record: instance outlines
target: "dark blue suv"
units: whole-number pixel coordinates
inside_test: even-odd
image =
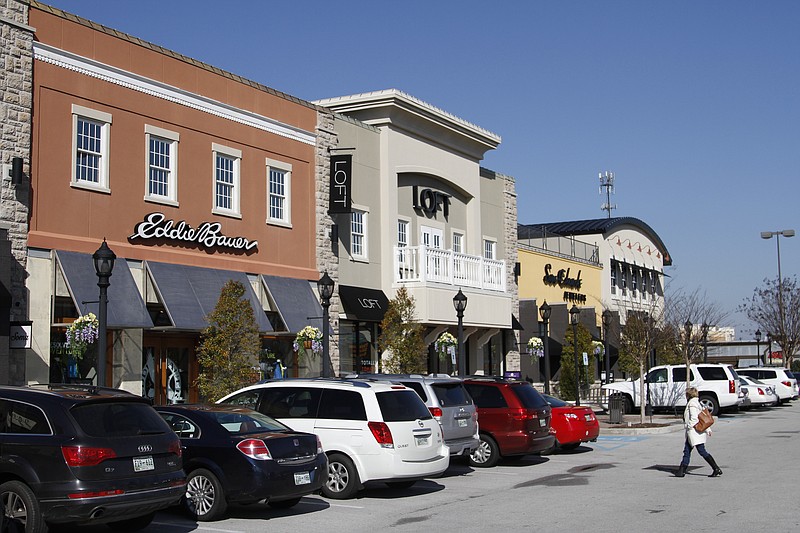
[[[178,437],[145,399],[120,390],[88,386],[49,385],[28,387],[0,387],[0,496],[4,509],[4,531],[46,532],[48,524],[108,524],[113,530],[132,531],[146,527],[152,520],[155,512],[178,502],[185,493],[185,475],[182,469],[182,453]]]

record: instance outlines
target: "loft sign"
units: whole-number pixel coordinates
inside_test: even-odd
[[[359,304],[365,309],[381,309],[380,301],[378,299],[368,298],[358,298]]]
[[[413,196],[413,208],[424,212],[428,217],[435,217],[437,211],[441,209],[446,220],[449,215],[450,200],[451,196],[447,194],[427,188],[419,191],[418,186],[414,185],[412,194]]]
[[[222,234],[222,225],[217,222],[203,222],[196,228],[182,220],[178,222],[166,218],[164,214],[159,212],[154,212],[145,216],[144,220],[136,225],[133,234],[128,239],[132,241],[139,239],[143,240],[162,239],[194,244],[202,248],[212,249],[217,248],[248,251],[258,247],[258,241],[239,236],[232,237]]]
[[[330,184],[329,213],[352,213],[352,200],[351,196],[352,182],[352,155],[343,154],[330,156]]]

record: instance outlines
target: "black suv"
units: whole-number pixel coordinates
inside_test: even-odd
[[[39,533],[47,530],[47,524],[86,524],[107,523],[111,528],[128,531],[144,528],[151,522],[156,511],[178,503],[186,491],[179,438],[145,399],[121,390],[88,386],[44,385],[28,387],[0,386],[0,500],[4,506],[3,530]]]

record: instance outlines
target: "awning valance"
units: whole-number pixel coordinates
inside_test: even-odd
[[[307,325],[313,326],[318,328],[322,328],[322,309],[318,298],[309,281],[305,280],[267,275],[261,275],[262,280],[269,292],[278,309],[277,310],[282,320],[289,332],[297,332]]]
[[[349,286],[343,285],[339,285],[339,294],[346,314],[355,318],[360,321],[379,322],[382,320],[388,306],[389,301],[385,294],[381,290]]]

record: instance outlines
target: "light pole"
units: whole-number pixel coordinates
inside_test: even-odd
[[[769,365],[773,364],[772,363],[772,351],[771,347],[772,341],[772,335],[769,331],[766,336],[767,338],[767,352],[769,355]],[[765,365],[767,361],[767,356],[765,353]]]
[[[762,239],[771,239],[774,235],[776,239],[778,274],[778,295],[779,317],[780,322],[777,340],[781,341],[786,332],[785,331],[784,313],[782,289],[781,259],[780,256],[780,236],[789,237],[795,236],[795,230],[791,229],[786,230],[761,232]],[[770,364],[771,362],[771,348],[770,350]]]
[[[95,270],[98,278],[98,286],[100,290],[99,297],[98,330],[97,381],[98,387],[104,387],[106,384],[106,361],[107,339],[107,290],[110,284],[109,278],[111,277],[116,257],[115,253],[108,247],[105,237],[102,243],[96,252],[92,255]]]
[[[604,329],[604,354],[605,384],[610,383],[610,364],[609,341],[609,331],[612,320],[612,313],[607,309],[602,312],[602,322]]]
[[[468,299],[459,287],[458,293],[453,298],[453,303],[457,314],[458,324],[457,334],[458,348],[458,377],[465,377],[466,358],[465,355],[463,333],[463,322],[464,312],[466,308]]]
[[[577,326],[580,315],[580,311],[574,303],[569,312],[570,316],[570,323],[572,324],[573,332],[574,357],[575,373],[576,399],[575,406],[580,406],[580,374],[578,354]]]
[[[326,270],[318,281],[318,290],[320,295],[321,303],[323,310],[323,325],[322,323],[323,344],[322,377],[326,378],[330,377],[330,362],[329,339],[329,313],[330,299],[332,298],[335,282],[331,279]]]
[[[761,333],[759,328],[755,333],[755,337],[757,345],[757,361],[762,364],[762,357],[760,351],[760,347]]]
[[[549,331],[548,331],[550,316],[551,318],[552,309],[545,300],[539,310],[540,315],[543,321],[544,329],[543,341],[544,357],[544,374],[545,372],[544,388],[545,394],[550,394],[550,375],[549,344]]]
[[[703,362],[707,364],[707,337],[710,326],[704,321],[701,327],[702,336],[703,350]]]
[[[690,375],[689,366],[691,359],[690,348],[691,338],[691,334],[693,326],[692,322],[688,318],[684,325],[685,334],[686,354],[686,361],[687,369],[686,378],[687,388],[690,381]]]

